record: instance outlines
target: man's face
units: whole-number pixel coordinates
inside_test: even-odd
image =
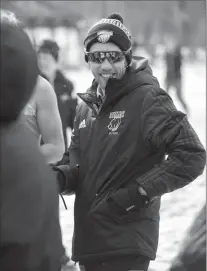
[[[113,78],[120,79],[124,74],[125,73],[127,64],[126,57],[123,55],[122,57],[118,58],[118,61],[113,62],[113,58],[109,59],[103,57],[103,62],[99,63],[98,63],[94,60],[89,59],[89,66],[95,78],[96,82],[98,82],[101,88],[105,89],[107,83],[109,78]],[[102,53],[109,52],[122,52],[120,48],[116,45],[112,43],[105,43],[105,44],[96,42],[92,45],[89,52],[91,53],[100,52],[104,52]],[[99,54],[99,56],[104,56],[104,54]]]
[[[42,73],[47,76],[49,77],[53,75],[57,68],[57,63],[53,56],[49,53],[44,52],[40,52],[38,55],[38,61],[39,67]]]

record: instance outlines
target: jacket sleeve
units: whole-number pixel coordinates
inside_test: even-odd
[[[196,133],[188,121],[186,115],[176,109],[170,96],[163,89],[154,89],[145,95],[145,97],[142,109],[142,128],[144,137],[149,147],[155,149],[157,152],[163,150],[168,157],[159,164],[158,164],[151,170],[136,180],[142,186],[150,199],[154,198],[183,187],[194,180],[203,173],[206,161],[206,155],[205,150]]]
[[[80,160],[79,139],[79,124],[81,105],[78,105],[76,111],[76,116],[74,122],[74,127],[72,133],[71,139],[71,143],[69,148],[64,154],[62,160],[57,163],[53,168],[54,171],[58,172],[57,177],[59,183],[59,187],[62,194],[63,192],[67,193],[71,193],[75,192],[76,182],[78,178],[79,166]]]

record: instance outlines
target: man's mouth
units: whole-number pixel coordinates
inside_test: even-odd
[[[102,77],[107,78],[113,78],[117,75],[115,73],[113,74],[100,74]]]

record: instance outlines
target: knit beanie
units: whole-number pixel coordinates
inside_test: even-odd
[[[130,62],[131,64],[132,56],[132,40],[131,35],[127,28],[125,27],[123,23],[123,19],[121,15],[116,13],[111,14],[111,15],[104,19],[102,19],[93,25],[89,30],[86,38],[84,41],[85,52],[89,52],[90,48],[92,44],[97,42],[104,43],[111,42],[117,45],[122,51],[126,52],[126,58],[129,66]],[[88,59],[86,54],[85,57],[86,62],[88,62]]]
[[[38,50],[38,53],[47,53],[51,54],[56,61],[58,61],[59,55],[59,51],[60,49],[58,45],[55,41],[51,40],[47,40],[49,39],[45,40],[44,40],[42,44],[40,46]]]

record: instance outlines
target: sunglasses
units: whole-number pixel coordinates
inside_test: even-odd
[[[125,52],[114,51],[100,52],[98,51],[96,52],[91,53],[87,52],[85,53],[88,58],[88,61],[94,62],[99,64],[103,63],[106,58],[109,62],[114,63],[118,62],[122,60],[126,54]]]

